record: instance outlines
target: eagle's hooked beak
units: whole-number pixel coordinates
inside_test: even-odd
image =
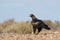
[[[33,19],[37,18],[32,14],[29,14],[29,18],[30,17]]]

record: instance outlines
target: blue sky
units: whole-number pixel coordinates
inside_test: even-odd
[[[60,0],[0,0],[0,22],[2,22],[9,19],[13,18],[17,21],[26,21],[31,20],[31,18],[27,16],[31,13],[32,13],[38,18],[43,20],[48,19],[53,20],[51,21],[60,20]]]

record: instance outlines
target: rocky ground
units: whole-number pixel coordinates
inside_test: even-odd
[[[38,35],[30,34],[24,34],[12,33],[4,33],[0,34],[0,40],[60,40],[60,32],[58,31],[44,31],[40,32]]]

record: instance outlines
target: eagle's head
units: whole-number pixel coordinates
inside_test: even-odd
[[[30,14],[30,16],[32,19],[36,19],[35,15],[34,14]]]

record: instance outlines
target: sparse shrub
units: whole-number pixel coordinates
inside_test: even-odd
[[[26,23],[28,22],[18,22],[18,23],[8,26],[1,31],[4,33],[20,33],[22,34],[25,33],[23,34],[27,33],[31,33],[32,32],[32,28],[30,22]]]
[[[18,33],[23,34],[32,33],[32,26],[30,22],[31,21],[22,22],[24,21],[20,22],[16,22],[15,24],[15,21],[10,19],[11,20],[8,20],[2,23],[0,23],[0,33]],[[58,21],[53,22],[50,20],[44,20],[45,23],[54,30],[60,30],[60,22]]]

